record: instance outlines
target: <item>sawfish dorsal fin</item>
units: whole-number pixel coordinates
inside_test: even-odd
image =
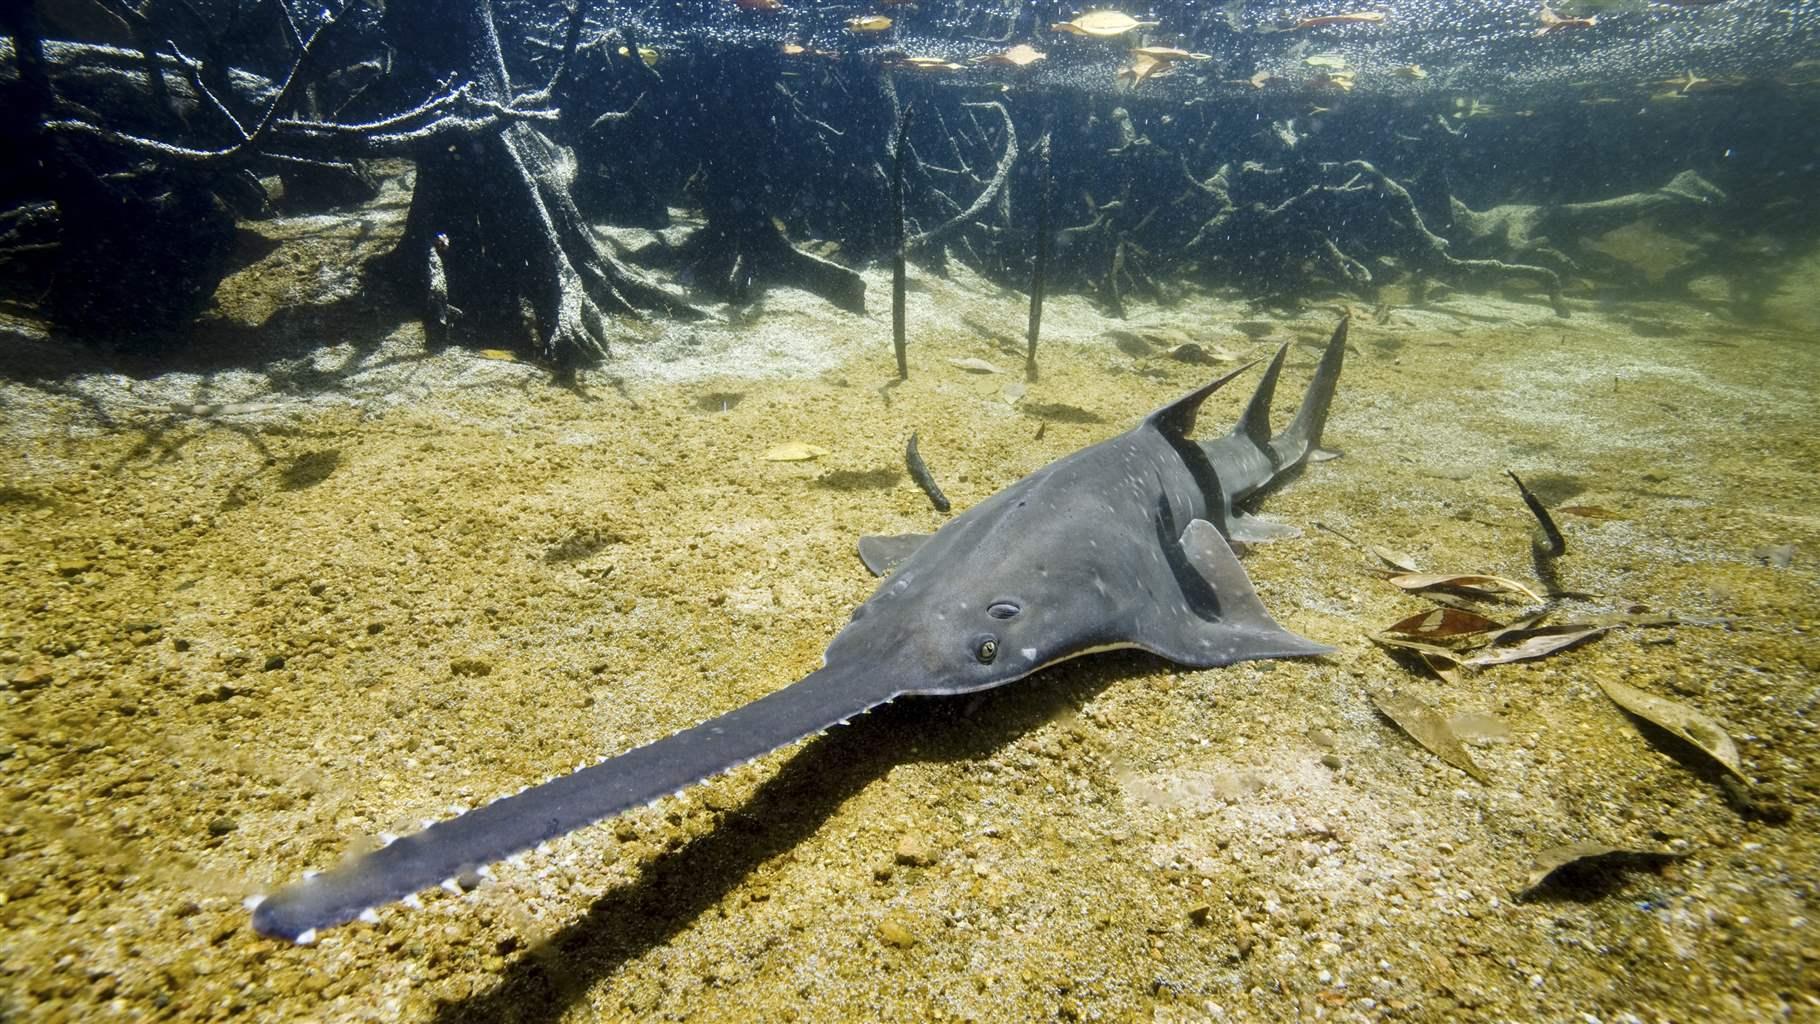
[[[1248,363],[1203,387],[1148,415],[1143,422],[1145,426],[1154,428],[1168,437],[1185,438],[1192,432],[1200,406],[1206,398],[1256,363]]]
[[[1276,386],[1289,346],[1285,344],[1280,346],[1265,372],[1245,410],[1233,430],[1233,434],[1245,437],[1262,450],[1267,446],[1271,438],[1270,414]]]
[[[884,577],[898,564],[915,553],[932,536],[927,534],[902,534],[898,535],[870,535],[861,537],[858,543],[858,552],[863,563],[875,576]]]

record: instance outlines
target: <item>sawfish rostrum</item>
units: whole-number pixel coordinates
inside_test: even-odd
[[[1263,539],[1283,533],[1241,511],[1241,506],[1298,466],[1317,448],[1344,357],[1348,323],[1343,319],[1328,344],[1294,421],[1273,435],[1268,412],[1287,348],[1278,351],[1234,430],[1204,443],[1189,438],[1201,403],[1241,369],[1153,413],[1132,430],[1053,462],[952,520],[931,536],[868,537],[859,542],[862,561],[885,580],[830,643],[822,667],[800,681],[702,724],[438,823],[278,891],[255,905],[252,923],[265,934],[308,942],[319,929],[376,913],[375,909],[596,821],[657,800],[904,695],[950,695],[994,688],[1073,657],[1114,648],[1139,648],[1192,668],[1210,668],[1245,660],[1322,654],[1330,649],[1284,630],[1269,617],[1227,541]]]

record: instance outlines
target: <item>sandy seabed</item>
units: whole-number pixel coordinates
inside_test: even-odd
[[[909,433],[959,510],[1225,371],[1166,355],[1188,341],[1234,365],[1292,344],[1278,415],[1284,421],[1335,318],[1329,308],[1286,319],[1203,298],[1113,322],[1068,296],[1050,303],[1039,381],[1021,374],[1022,297],[967,278],[920,280],[911,297],[911,380],[893,388],[888,324],[780,292],[746,325],[655,326],[566,389],[535,367],[458,349],[426,353],[419,329],[364,320],[333,249],[346,225],[322,218],[274,229],[277,246],[223,289],[228,308],[192,354],[124,371],[23,336],[10,342],[0,394],[0,681],[0,1020],[1096,1020],[1731,1021],[1820,1018],[1816,700],[1820,533],[1820,354],[1810,333],[1738,325],[1690,305],[1577,306],[1565,321],[1537,302],[1461,297],[1358,320],[1327,438],[1345,457],[1316,465],[1262,506],[1304,536],[1252,549],[1244,564],[1281,623],[1338,648],[1331,657],[1188,672],[1137,653],[1092,656],[982,697],[900,702],[660,803],[560,840],[463,896],[436,891],[300,947],[253,934],[242,901],[399,831],[691,725],[798,679],[874,584],[853,555],[860,534],[929,531],[943,522],[902,469]],[[1528,516],[1503,470],[1515,469],[1564,514],[1561,620],[1642,607],[1683,619],[1444,683],[1393,660],[1369,634],[1431,604],[1386,585],[1370,557],[1316,523],[1407,554],[1425,569],[1533,578]],[[1600,691],[1618,679],[1711,715],[1739,742],[1749,792],[1640,732]],[[1538,852],[1588,841],[1682,856],[1518,901]],[[1372,690],[1399,689],[1452,716],[1487,784],[1439,761],[1373,710]],[[1246,377],[1207,404],[1201,430],[1225,429],[1251,390]],[[286,316],[279,280],[304,281],[323,314]],[[829,449],[814,462],[766,461],[786,441]]]

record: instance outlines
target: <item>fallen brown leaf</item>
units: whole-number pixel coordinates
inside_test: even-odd
[[[1735,743],[1717,722],[1703,714],[1679,703],[1615,681],[1600,681],[1599,685],[1610,698],[1626,711],[1655,725],[1688,742],[1742,781],[1750,782],[1741,769],[1741,758]]]
[[[1529,899],[1552,884],[1564,880],[1559,876],[1569,873],[1595,871],[1608,868],[1638,866],[1653,867],[1686,855],[1665,851],[1618,848],[1591,842],[1583,842],[1551,848],[1537,855],[1524,887],[1518,894],[1518,899]]]
[[[1560,632],[1551,631],[1528,636],[1515,646],[1486,652],[1465,660],[1463,664],[1470,667],[1482,667],[1544,657],[1596,637],[1607,631],[1607,627],[1588,627]],[[1563,627],[1550,627],[1552,631]]]
[[[1477,574],[1403,574],[1387,579],[1391,584],[1407,591],[1419,591],[1438,588],[1456,590],[1493,595],[1507,593],[1521,594],[1536,602],[1541,602],[1542,598],[1523,584],[1503,577]]]
[[[1432,641],[1450,640],[1490,633],[1503,628],[1502,624],[1469,610],[1448,607],[1435,609],[1406,618],[1386,628],[1384,632]]]
[[[1461,742],[1441,716],[1426,704],[1413,697],[1393,691],[1367,691],[1377,709],[1408,735],[1443,761],[1464,771],[1481,783],[1488,783],[1488,778],[1472,759]]]

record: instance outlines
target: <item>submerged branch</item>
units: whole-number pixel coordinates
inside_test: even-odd
[[[920,247],[970,222],[989,206],[1005,186],[1011,169],[1018,156],[1019,150],[1015,127],[1008,112],[1000,102],[970,104],[966,107],[986,107],[996,110],[1002,118],[1006,137],[1005,148],[992,177],[970,206],[943,223],[906,240],[903,246],[911,248]]]

